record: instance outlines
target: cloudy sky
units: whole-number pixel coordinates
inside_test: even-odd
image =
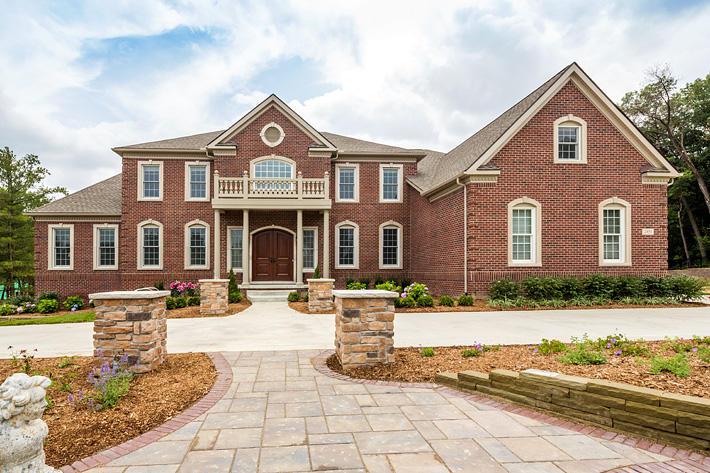
[[[273,91],[318,129],[395,145],[449,150],[574,60],[616,101],[643,81],[645,73],[651,66],[668,63],[682,82],[710,73],[710,41],[706,41],[710,18],[710,2],[665,0],[532,2],[514,1],[313,1],[104,1],[82,2],[33,0],[4,2],[0,46],[0,146],[8,146],[18,154],[36,153],[52,173],[47,183],[77,190],[120,171],[120,160],[111,147],[226,128]]]

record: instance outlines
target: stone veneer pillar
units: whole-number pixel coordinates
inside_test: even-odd
[[[127,354],[129,364],[134,366],[135,372],[142,373],[152,371],[165,360],[167,328],[166,319],[166,297],[171,293],[168,291],[115,291],[101,293],[89,294],[95,305],[94,340],[94,358],[111,361],[115,356]]]
[[[331,312],[334,306],[333,297],[334,279],[319,278],[317,279],[307,279],[308,287],[308,308],[309,312]]]
[[[228,279],[199,279],[200,287],[200,314],[205,315],[215,315],[227,313],[228,308]]]
[[[336,311],[335,320],[335,344],[336,354],[344,369],[384,363],[394,362],[394,347],[393,343],[394,327],[394,299],[399,295],[395,292],[379,290],[334,290]]]

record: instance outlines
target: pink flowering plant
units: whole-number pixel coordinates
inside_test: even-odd
[[[199,295],[199,283],[174,281],[170,283],[171,297],[175,298],[178,297],[183,297],[187,298]]]
[[[420,296],[425,295],[429,295],[428,288],[425,284],[413,282],[408,286],[405,287],[400,295],[401,298],[412,297],[415,301],[419,299]]]

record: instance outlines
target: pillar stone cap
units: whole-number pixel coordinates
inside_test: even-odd
[[[305,281],[310,282],[335,282],[335,279],[323,278],[309,278]]]
[[[335,290],[333,293],[334,297],[345,298],[397,298],[400,296],[397,292],[381,290]]]
[[[163,290],[164,291],[114,291],[89,294],[89,298],[96,300],[115,299],[151,299],[169,296],[171,292]]]
[[[200,283],[222,283],[229,282],[229,279],[201,279],[197,281]]]

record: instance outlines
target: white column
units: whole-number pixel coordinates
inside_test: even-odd
[[[297,284],[303,284],[303,241],[302,237],[303,233],[303,211],[299,209],[297,212],[297,230],[296,243],[297,241],[296,250],[296,280]]]
[[[214,279],[219,279],[221,274],[220,267],[221,260],[220,259],[220,238],[221,234],[220,225],[220,211],[216,209],[214,211],[214,252],[213,261],[214,275]]]
[[[329,210],[324,210],[323,219],[323,251],[322,274],[322,278],[329,278],[329,237],[330,233],[329,222]]]
[[[249,210],[244,208],[243,213],[242,245],[243,250],[242,261],[242,284],[248,284],[250,281],[249,273],[250,275],[250,255],[249,240],[250,242],[249,233]]]

